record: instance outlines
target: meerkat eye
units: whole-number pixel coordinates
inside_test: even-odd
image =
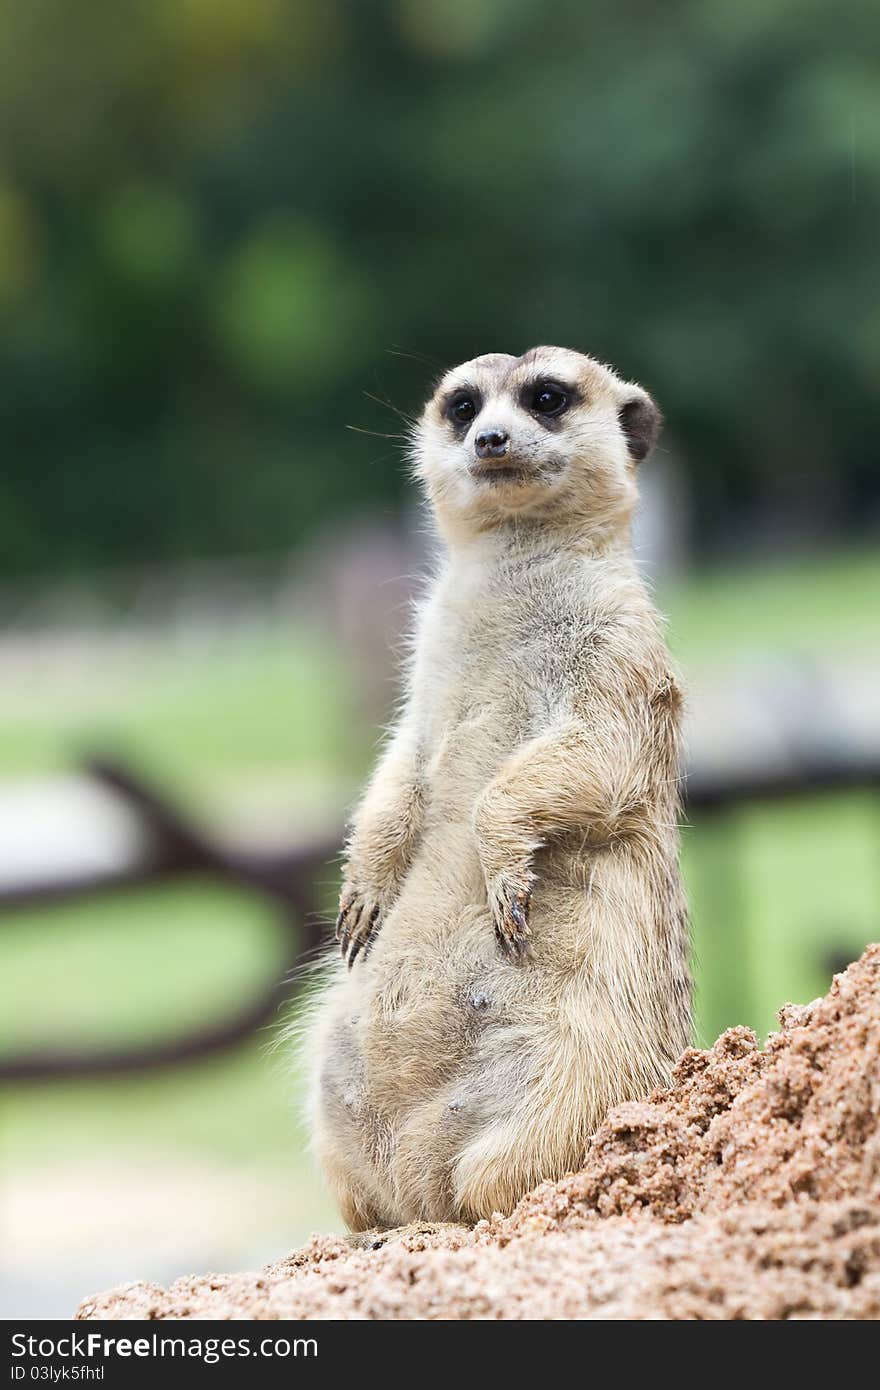
[[[555,416],[561,414],[568,404],[567,394],[558,388],[548,385],[539,385],[534,392],[531,403],[531,408],[535,413],[547,416]]]
[[[453,421],[460,424],[468,423],[475,418],[478,412],[478,404],[473,395],[464,393],[453,398],[448,407],[448,414]]]

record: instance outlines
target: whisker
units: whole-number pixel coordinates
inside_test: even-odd
[[[366,398],[390,410],[405,422],[410,428],[415,427],[417,421],[411,416],[394,405],[388,400],[369,391],[365,390],[363,393]]]
[[[392,440],[405,440],[408,436],[402,432],[390,433],[376,431],[354,425],[348,424],[344,427],[350,431],[359,433],[373,437]]]
[[[428,367],[434,372],[445,372],[446,368],[439,360],[422,353],[405,349],[395,343],[385,349],[387,354],[412,360]]]

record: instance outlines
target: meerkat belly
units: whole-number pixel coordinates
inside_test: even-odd
[[[400,894],[366,960],[360,962],[338,985],[323,1078],[324,1104],[354,1168],[369,1185],[378,1222],[451,1218],[457,1211],[452,1176],[458,1156],[498,1117],[499,1098],[505,1096],[512,1112],[517,1103],[516,1077],[498,1087],[498,1068],[517,1058],[522,1068],[524,1041],[534,1035],[533,1019],[545,1018],[558,987],[558,971],[540,958],[544,924],[551,914],[578,915],[560,899],[560,886],[548,884],[539,894],[535,913],[537,957],[527,969],[510,961],[498,950],[469,818],[438,819],[427,831]]]
[[[322,1050],[321,1105],[324,1124],[333,1130],[333,1150],[347,1169],[348,1188],[364,1188],[364,1225],[395,1225],[414,1220],[474,1219],[509,1207],[529,1186],[575,1167],[591,1134],[611,1104],[640,1096],[667,1080],[672,1063],[687,1040],[686,1007],[678,1020],[672,984],[677,968],[653,917],[664,874],[638,849],[553,850],[540,858],[533,916],[533,956],[527,963],[511,962],[497,947],[476,856],[463,821],[444,825],[442,843],[426,841],[373,948],[334,988]]]
[[[351,1181],[368,1189],[375,1224],[397,1225],[413,1219],[452,1219],[456,1213],[450,1177],[458,1154],[486,1123],[481,1100],[479,1055],[488,1035],[504,1031],[509,1013],[490,962],[477,959],[459,944],[448,959],[441,977],[426,976],[416,963],[400,962],[389,949],[369,960],[357,989],[345,988],[339,998],[326,1049],[321,1102],[325,1123],[333,1127],[333,1151],[345,1155]]]

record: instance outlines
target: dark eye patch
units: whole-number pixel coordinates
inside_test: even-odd
[[[482,405],[482,399],[479,392],[471,388],[463,387],[454,391],[449,395],[444,403],[444,413],[456,429],[465,428],[478,415]]]
[[[550,428],[569,407],[580,399],[579,393],[573,388],[551,379],[539,379],[524,386],[520,394],[520,404]]]

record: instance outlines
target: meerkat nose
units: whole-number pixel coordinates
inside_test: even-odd
[[[474,445],[477,456],[482,459],[502,457],[508,453],[509,437],[507,433],[499,429],[484,429],[477,434]]]

